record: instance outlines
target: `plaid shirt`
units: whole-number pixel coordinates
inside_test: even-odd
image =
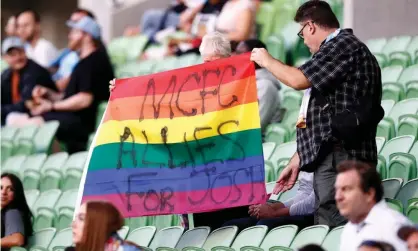
[[[354,36],[351,29],[343,29],[336,37],[325,43],[321,44],[319,51],[313,55],[312,59],[307,62],[299,68],[304,74],[312,85],[311,98],[310,98],[306,121],[306,128],[297,128],[297,149],[300,159],[300,166],[302,169],[314,167],[314,163],[318,158],[320,149],[333,140],[331,126],[332,113],[339,113],[356,105],[358,98],[363,96],[367,96],[381,100],[382,91],[381,74],[380,68],[375,58],[364,43]],[[361,142],[360,146],[354,149],[345,149],[353,158],[372,162],[376,162],[377,158],[377,151],[375,139],[366,139]],[[328,103],[321,102],[325,98]],[[345,142],[341,142],[343,147]]]

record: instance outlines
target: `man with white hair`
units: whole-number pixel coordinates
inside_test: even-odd
[[[218,32],[214,32],[206,35],[202,38],[202,41],[199,50],[204,62],[210,62],[218,59],[230,57],[231,55],[231,45],[229,40],[222,34]]]

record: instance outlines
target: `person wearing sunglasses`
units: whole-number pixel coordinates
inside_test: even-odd
[[[346,220],[338,211],[334,198],[335,192],[334,185],[336,177],[336,167],[340,161],[350,159],[363,161],[375,167],[377,163],[377,152],[375,137],[378,123],[383,117],[384,112],[380,104],[382,93],[381,71],[377,61],[365,44],[356,37],[351,29],[341,29],[338,20],[327,2],[316,0],[306,2],[299,7],[294,19],[301,26],[298,34],[313,55],[311,59],[298,68],[287,65],[275,59],[264,48],[254,48],[251,54],[251,60],[270,71],[281,83],[297,90],[304,90],[304,94],[298,120],[296,121],[297,133],[297,151],[291,159],[288,165],[281,173],[276,185],[275,192],[280,192],[290,189],[295,183],[300,171],[314,172],[314,179],[316,199],[315,223],[328,225],[333,227],[345,224]]]

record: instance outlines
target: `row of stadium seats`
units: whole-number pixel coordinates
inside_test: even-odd
[[[382,89],[382,99],[387,100],[392,100],[397,101],[410,98],[418,98],[418,63],[413,65],[406,68],[402,67],[404,66],[397,65],[385,67],[382,70],[382,80],[383,84]]]
[[[322,246],[327,250],[337,250],[339,246],[340,237],[343,227],[338,227],[330,231],[329,226],[319,225],[305,228],[298,232],[298,227],[294,225],[286,225],[269,230],[266,226],[254,226],[243,230],[238,234],[238,228],[235,226],[222,227],[211,232],[209,227],[198,227],[184,232],[183,227],[178,226],[168,227],[157,231],[155,227],[151,226],[141,227],[130,231],[129,227],[125,226],[118,232],[121,237],[144,247],[144,250],[171,251],[179,250],[186,251],[203,251],[207,250],[218,251],[225,251],[244,250],[248,251],[277,250],[296,250],[304,245],[314,243]],[[62,251],[67,246],[71,246],[71,229],[69,228],[58,231],[53,228],[48,228],[36,231],[34,235],[30,240],[29,251]],[[22,251],[27,249],[21,248],[13,248],[12,251]]]
[[[393,65],[400,65],[406,67],[414,64],[418,64],[418,36],[397,36],[388,39],[384,38],[375,39],[371,39],[366,42],[366,44],[371,52],[375,55],[381,67]]]

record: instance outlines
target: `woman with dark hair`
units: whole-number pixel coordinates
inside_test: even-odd
[[[395,251],[395,248],[390,244],[385,242],[379,241],[368,240],[363,242],[361,242],[363,243],[359,246],[358,251]]]
[[[32,218],[33,216],[26,201],[23,185],[19,178],[13,174],[7,173],[3,173],[1,177],[1,250],[8,250],[8,248],[18,246],[25,246],[29,236],[31,236],[33,232],[32,225]]]
[[[123,226],[124,220],[117,208],[110,203],[102,201],[90,201],[81,205],[72,226],[73,234],[73,242],[76,246],[66,248],[65,251],[103,251],[139,251],[142,249],[134,244],[123,240],[117,233]]]

